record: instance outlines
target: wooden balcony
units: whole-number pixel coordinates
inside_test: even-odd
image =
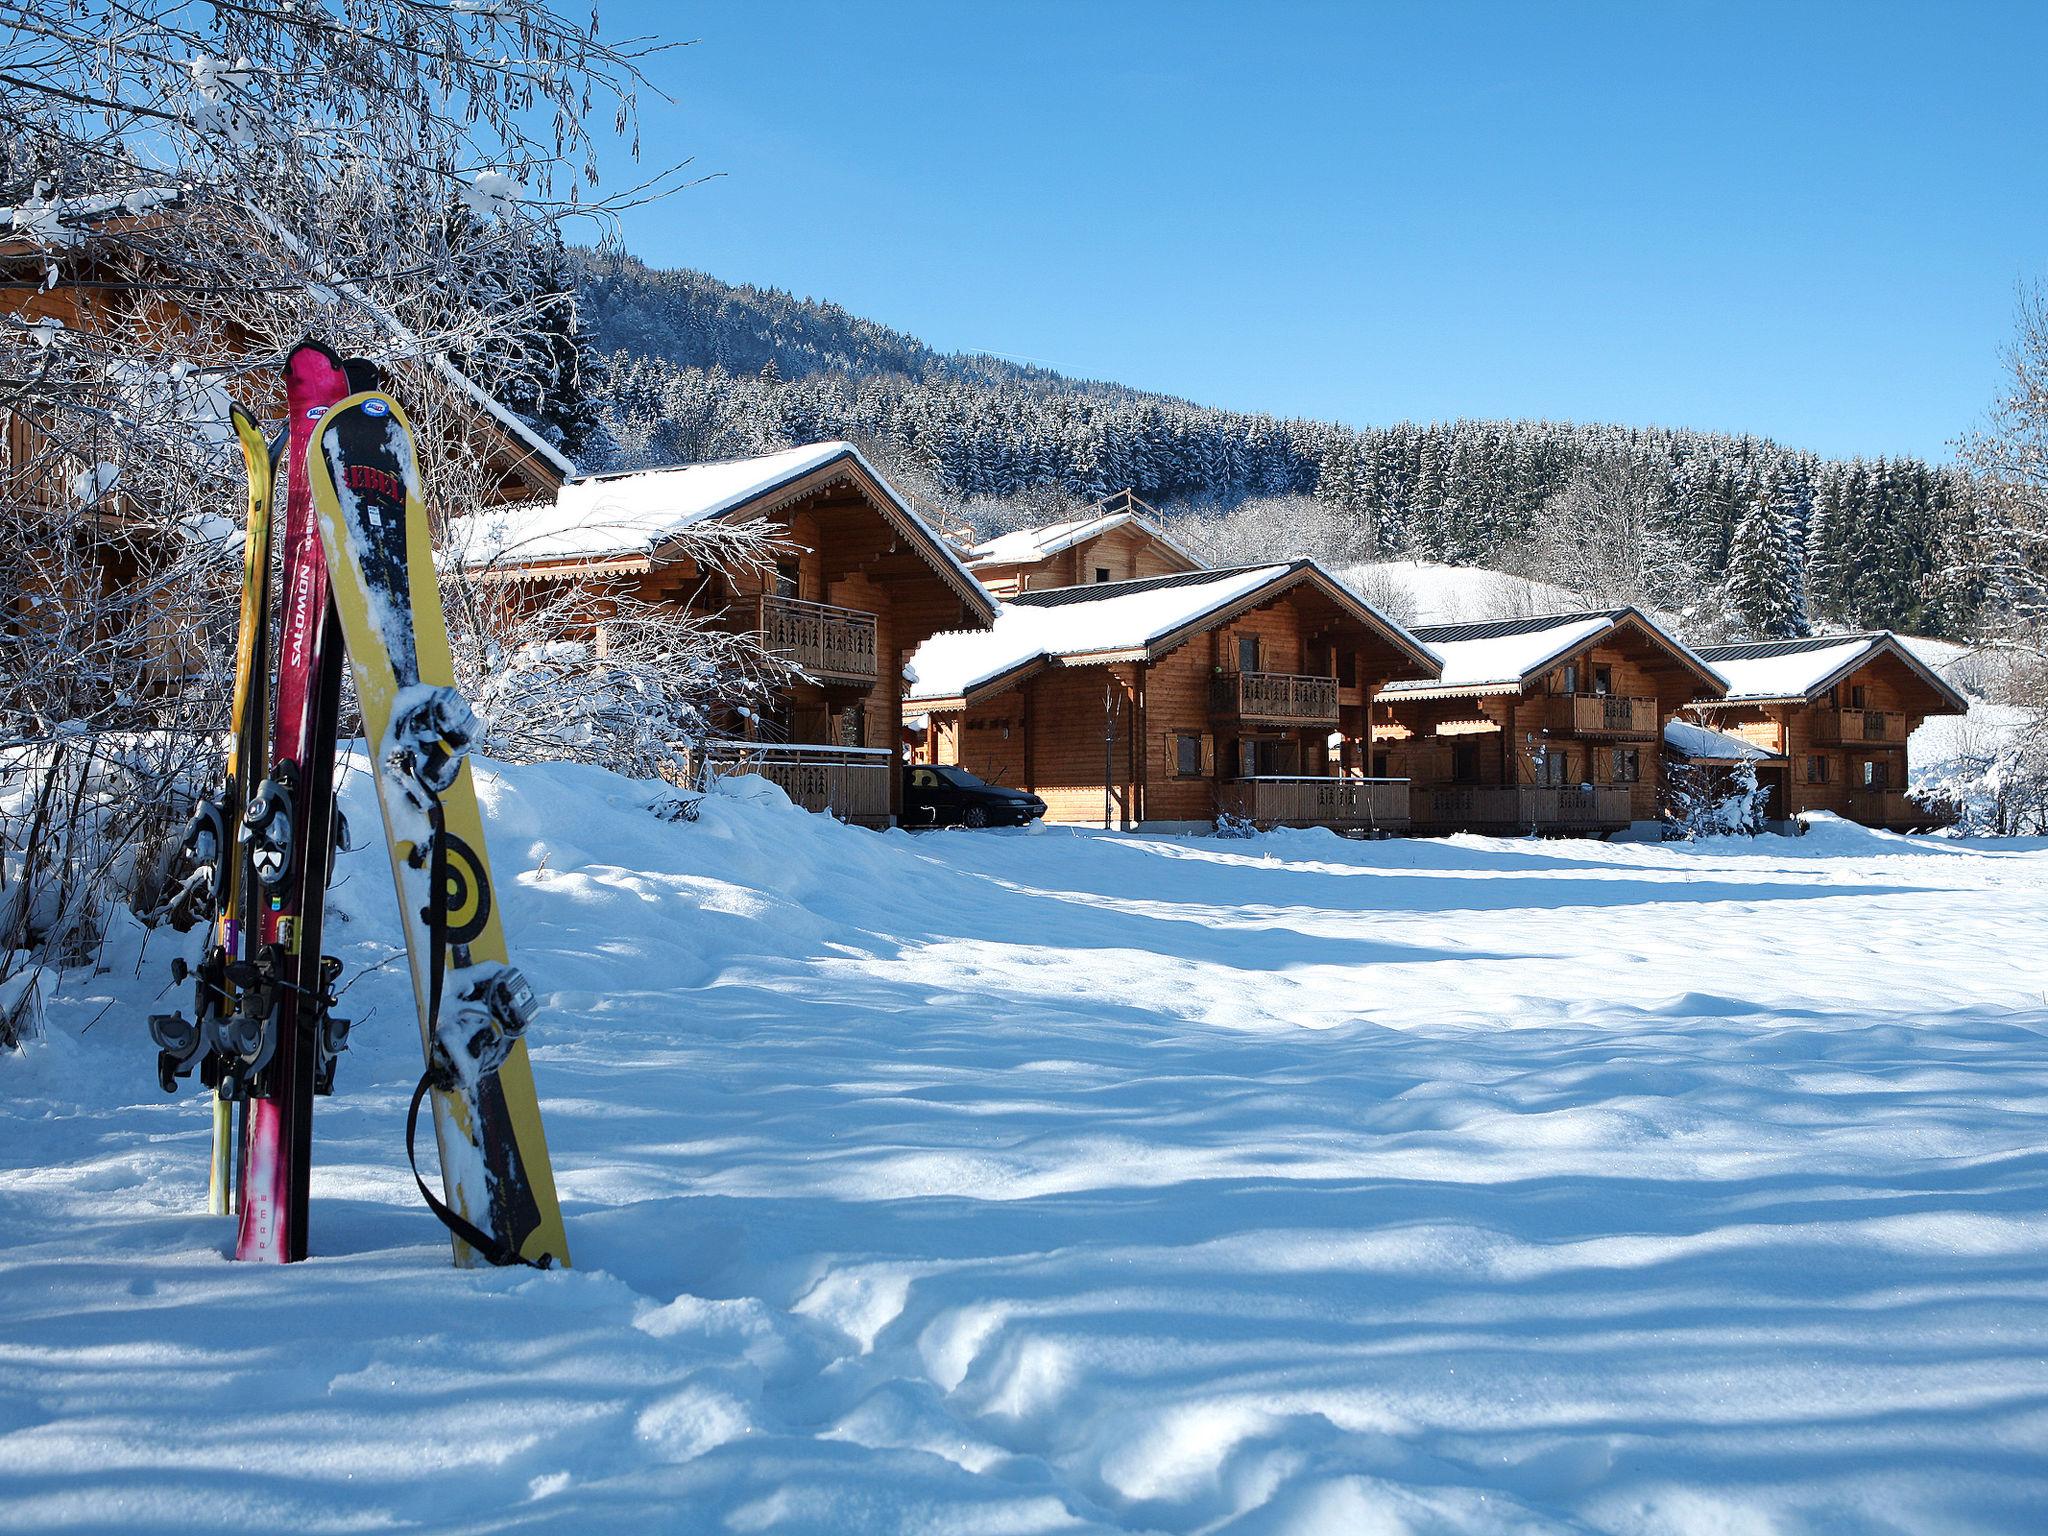
[[[1656,699],[1632,696],[1577,693],[1552,697],[1548,720],[1550,730],[1591,738],[1653,740],[1660,734],[1659,708]]]
[[[1260,826],[1317,826],[1346,831],[1404,831],[1409,825],[1410,783],[1405,779],[1369,779],[1326,776],[1261,776],[1226,782],[1218,790],[1219,812],[1245,818]]]
[[[859,610],[777,596],[760,597],[757,621],[765,646],[813,681],[874,685],[880,676],[876,615]]]
[[[1909,720],[1904,713],[1878,710],[1831,709],[1817,711],[1814,723],[1814,737],[1817,743],[1845,745],[1874,744],[1904,745],[1907,740]]]
[[[1339,721],[1338,686],[1334,677],[1263,672],[1237,672],[1213,679],[1211,709],[1218,719],[1247,723],[1309,726],[1335,726]]]
[[[770,744],[730,740],[706,743],[698,752],[682,749],[682,779],[691,787],[707,787],[709,780],[753,773],[779,786],[797,806],[809,811],[829,813],[843,820],[871,826],[886,826],[890,823],[892,778],[899,770],[894,754],[887,749],[800,744]]]
[[[1411,797],[1411,816],[1415,830],[1435,833],[1461,831],[1501,834],[1596,835],[1625,829],[1633,820],[1630,785],[1584,787],[1518,786],[1446,786],[1418,792]]]
[[[1903,790],[1887,789],[1853,789],[1848,793],[1846,814],[1849,819],[1870,827],[1900,831],[1933,829],[1951,824],[1953,815],[1917,804]]]

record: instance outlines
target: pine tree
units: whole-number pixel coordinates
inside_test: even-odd
[[[1726,580],[1727,603],[1749,634],[1761,638],[1782,638],[1806,634],[1808,629],[1795,526],[1786,509],[1786,494],[1778,475],[1769,473],[1754,493],[1732,536]]]

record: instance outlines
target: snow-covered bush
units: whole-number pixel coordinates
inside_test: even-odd
[[[760,711],[789,682],[790,670],[750,626],[725,626],[675,603],[643,601],[626,581],[590,577],[571,583],[514,583],[503,580],[498,562],[466,566],[450,560],[441,577],[456,662],[457,682],[484,724],[483,751],[511,761],[567,760],[594,764],[634,777],[673,777],[707,737],[731,732],[735,719]],[[710,524],[684,530],[670,548],[702,569],[762,572],[780,547],[769,524]],[[499,562],[518,551],[498,551]]]
[[[1712,836],[1757,834],[1774,811],[1769,786],[1760,785],[1754,763],[1743,762],[1730,767],[1675,762],[1667,768],[1665,790],[1667,838],[1686,841]]]

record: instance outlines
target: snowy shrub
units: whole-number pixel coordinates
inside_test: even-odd
[[[1665,830],[1667,838],[1687,841],[1709,836],[1756,835],[1773,812],[1770,788],[1759,783],[1755,765],[1746,761],[1731,768],[1675,762],[1667,770],[1665,791],[1666,811]]]
[[[1228,811],[1220,813],[1216,819],[1214,833],[1218,838],[1245,839],[1260,835],[1260,829],[1252,818]]]

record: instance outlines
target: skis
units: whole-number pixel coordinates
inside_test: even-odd
[[[195,970],[176,962],[174,978],[195,980],[193,1021],[174,1014],[151,1019],[151,1030],[159,1045],[159,1079],[167,1092],[198,1063],[213,1093],[213,1133],[209,1182],[209,1212],[227,1214],[235,1181],[233,1146],[239,1079],[222,1069],[221,1042],[225,1022],[239,1012],[237,991],[228,973],[242,958],[242,935],[253,932],[251,894],[235,835],[248,789],[265,764],[271,517],[275,452],[250,414],[233,405],[230,416],[243,456],[247,485],[244,561],[226,776],[220,795],[197,806],[181,850],[186,871],[164,909],[174,916],[212,919],[212,941]]]
[[[409,424],[388,395],[354,394],[320,420],[312,444],[311,489],[364,724],[407,942],[427,1068],[413,1096],[407,1130],[409,1157],[422,1102],[431,1097],[446,1200],[437,1199],[413,1165],[422,1195],[453,1234],[456,1262],[568,1264],[569,1258],[523,1032],[533,1011],[533,992],[507,960],[466,753],[475,721],[453,685],[453,669]]]
[[[312,1100],[333,977],[319,950],[332,818],[332,768],[339,699],[340,658],[329,641],[327,580],[308,490],[307,456],[316,421],[349,392],[342,361],[325,346],[303,342],[286,361],[286,501],[283,537],[284,582],[268,775],[249,797],[241,831],[254,872],[261,913],[253,958],[242,966],[249,1072],[257,1078],[249,1099],[237,1258],[286,1263],[305,1257]]]

